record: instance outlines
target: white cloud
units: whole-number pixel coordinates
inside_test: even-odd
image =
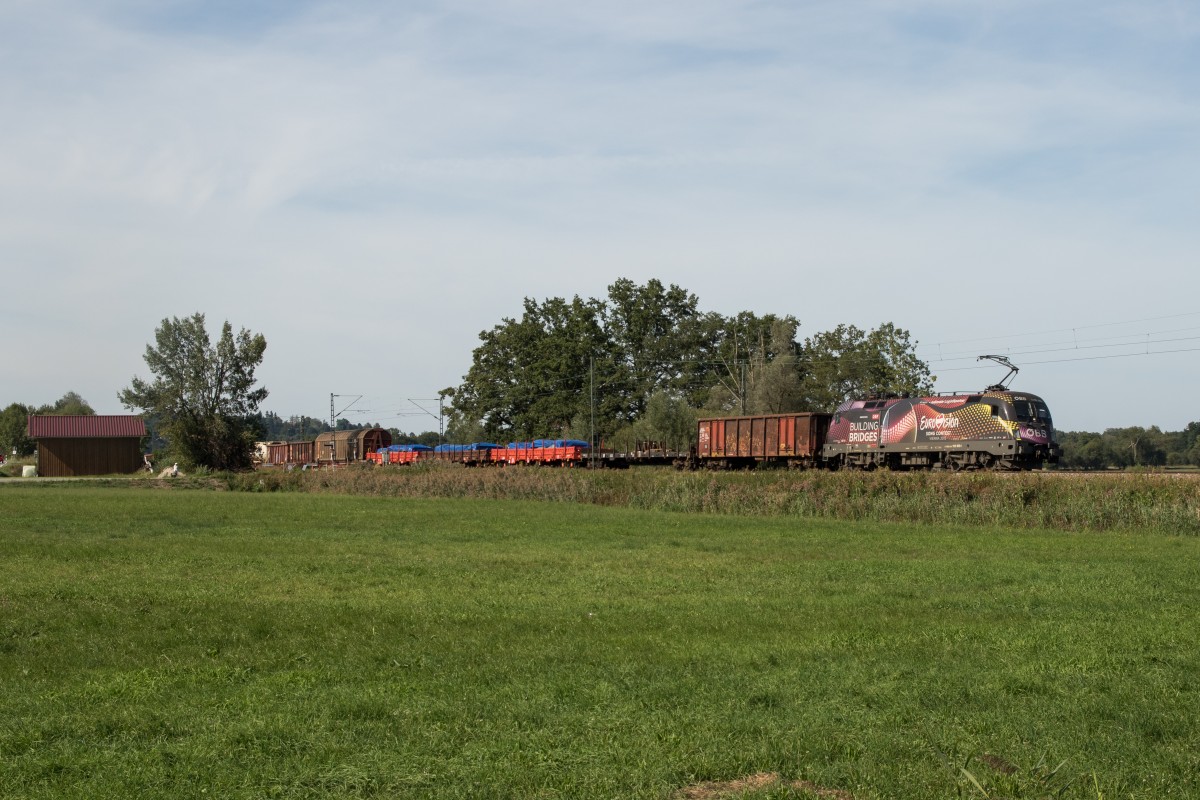
[[[128,381],[158,320],[197,311],[266,333],[270,344],[263,375],[279,412],[324,414],[319,394],[394,384],[423,397],[457,380],[466,371],[477,332],[519,312],[521,296],[600,295],[615,277],[661,277],[695,291],[708,309],[795,313],[809,333],[847,321],[868,327],[891,319],[926,341],[950,341],[969,329],[1002,335],[1066,323],[1127,319],[1131,307],[1171,310],[1191,306],[1197,107],[1194,81],[1196,14],[1180,4],[892,3],[731,2],[567,4],[508,0],[488,4],[464,3],[247,6],[240,16],[190,3],[9,3],[0,15],[14,45],[0,59],[0,254],[24,296],[56,295],[56,306],[17,306],[21,324],[54,328],[27,351],[3,355],[12,400],[48,402],[70,389],[109,398]],[[1183,425],[1195,414],[1182,399],[1137,410],[1117,391],[1100,404],[1073,391],[1093,366],[1079,362],[1039,377],[1079,410],[1079,427],[1129,423]],[[1195,389],[1166,369],[1158,397],[1189,396]]]

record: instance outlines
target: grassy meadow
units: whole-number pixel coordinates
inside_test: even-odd
[[[294,492],[226,492],[5,485],[0,497],[0,798],[275,797],[562,798],[1186,798],[1200,795],[1200,539],[1151,529],[1071,532],[1042,528],[693,513],[516,500],[438,499]],[[779,781],[731,783],[767,772]]]

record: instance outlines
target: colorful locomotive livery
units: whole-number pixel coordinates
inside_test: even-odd
[[[821,456],[828,467],[953,468],[1029,469],[1056,462],[1060,454],[1049,409],[1040,396],[998,389],[981,393],[913,398],[897,397],[847,401],[834,413]]]

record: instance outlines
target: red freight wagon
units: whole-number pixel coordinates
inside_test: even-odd
[[[512,464],[523,464],[534,463],[534,450],[530,447],[519,447],[515,444],[511,444],[507,447],[499,448],[491,451],[491,459],[493,463],[514,465]]]
[[[428,459],[432,456],[429,450],[413,451],[393,451],[384,449],[367,454],[366,459],[377,465],[411,465]]]
[[[410,465],[432,458],[432,447],[416,444],[408,444],[406,445],[391,445],[366,454],[366,460],[378,465]]]
[[[575,466],[584,463],[589,449],[587,443],[579,440],[561,439],[540,439],[529,442],[513,442],[504,448],[493,451],[493,461],[509,464],[531,464]]]
[[[455,463],[459,463],[469,466],[489,465],[495,460],[491,454],[499,449],[499,445],[485,442],[479,442],[470,444],[445,444],[436,446],[431,454],[435,460]]]
[[[389,459],[386,463],[397,465],[409,465],[431,458],[431,451],[427,450],[413,450],[400,452],[390,451],[387,454]]]
[[[566,446],[540,447],[528,451],[531,455],[531,460],[535,463],[550,465],[564,465],[571,466],[582,464],[588,448],[577,445],[568,445]]]
[[[702,419],[698,420],[697,457],[701,463],[713,466],[746,467],[765,461],[800,467],[815,466],[823,446],[832,415],[827,413],[805,413]]]

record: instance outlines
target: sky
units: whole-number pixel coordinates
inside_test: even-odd
[[[320,0],[0,0],[0,321],[0,403],[44,404],[75,390],[100,413],[125,413],[116,396],[135,377],[151,377],[142,357],[162,319],[204,313],[215,338],[223,321],[265,335],[269,346],[257,376],[270,393],[264,410],[329,418],[331,394],[341,417],[414,431],[437,429],[436,393],[462,381],[481,332],[521,313],[523,297],[604,297],[616,278],[676,284],[697,295],[702,311],[794,315],[803,338],[846,322],[867,330],[889,321],[909,331],[943,391],[983,388],[1006,372],[976,356],[1003,353],[1022,369],[1010,386],[1045,397],[1061,430],[1093,430],[1136,425],[1178,430],[1200,418],[1200,208],[1200,5],[1162,0],[863,0],[701,0],[324,2]]]

